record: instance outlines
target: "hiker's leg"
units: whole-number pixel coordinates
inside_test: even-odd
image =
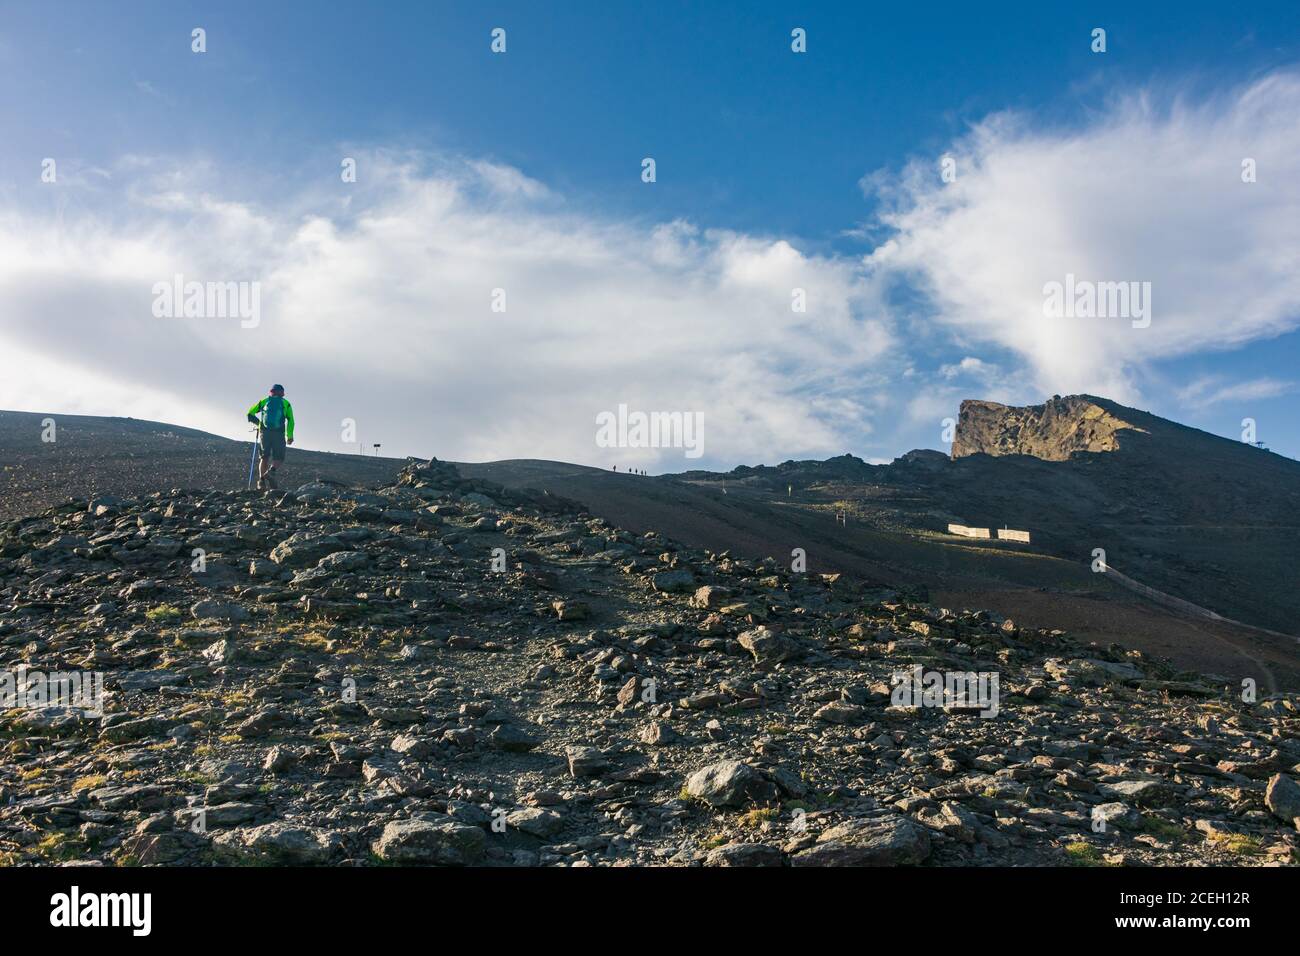
[[[269,457],[269,448],[265,431],[259,428],[257,439],[258,446],[257,457],[257,474],[259,487],[264,476],[267,466]]]
[[[265,474],[266,482],[270,487],[275,488],[275,480],[279,469],[282,465],[285,457],[285,437],[282,431],[267,433],[267,453],[266,458],[267,470]]]

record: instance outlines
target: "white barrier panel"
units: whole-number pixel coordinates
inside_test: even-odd
[[[1030,533],[1026,531],[1013,530],[1007,529],[998,529],[997,534],[998,539],[1017,541],[1026,543],[1030,543]]]
[[[990,529],[986,528],[975,528],[954,524],[948,524],[948,530],[950,533],[973,538],[990,538]]]

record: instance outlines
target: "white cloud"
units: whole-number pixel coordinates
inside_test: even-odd
[[[641,226],[574,215],[541,184],[498,164],[375,154],[359,156],[359,186],[338,183],[336,195],[289,196],[272,206],[243,202],[213,182],[203,163],[181,171],[134,156],[116,170],[122,186],[98,196],[99,206],[58,224],[14,209],[0,218],[0,348],[6,352],[0,407],[115,413],[170,420],[238,437],[245,409],[273,381],[284,382],[299,414],[301,445],[340,450],[340,420],[355,418],[361,442],[383,441],[385,451],[474,460],[504,457],[551,457],[598,464],[685,467],[682,451],[608,451],[595,447],[596,414],[626,402],[633,410],[703,412],[705,462],[838,453],[870,428],[869,411],[855,400],[864,386],[884,380],[893,340],[856,262],[804,254],[785,240],[698,228],[685,222]],[[241,328],[238,319],[156,319],[151,311],[153,285],[177,274],[193,281],[260,281],[262,320],[254,330]],[[790,309],[795,286],[808,290],[808,313]],[[505,290],[505,315],[489,308],[497,288]]]
[[[1297,383],[1267,377],[1234,382],[1228,381],[1222,376],[1213,375],[1199,378],[1178,390],[1178,398],[1181,403],[1200,409],[1224,402],[1236,402],[1272,399],[1296,391]]]
[[[905,275],[931,296],[935,310],[933,321],[970,347],[995,346],[1021,356],[1039,393],[1089,391],[1124,400],[1138,397],[1146,365],[1156,360],[1233,346],[1294,329],[1300,317],[1300,123],[1300,74],[1278,73],[1223,98],[1193,103],[1177,99],[1160,105],[1146,93],[1120,101],[1079,130],[1034,129],[1024,117],[1001,115],[989,118],[948,151],[957,161],[957,180],[944,185],[936,161],[914,162],[894,184],[879,173],[864,178],[863,188],[880,194],[889,208],[883,219],[897,232],[866,259],[879,278]],[[1051,319],[1044,316],[1043,286],[1071,275],[1090,281],[1146,281],[1152,284],[1153,311],[1150,328],[1135,328],[1124,319]],[[1255,159],[1259,181],[1248,185],[1240,178],[1244,158]]]
[[[990,380],[1001,374],[997,366],[973,356],[966,356],[956,363],[946,364],[940,367],[939,373],[943,378],[952,379],[963,377],[976,380],[982,383]]]
[[[542,199],[551,195],[550,191],[540,182],[524,175],[521,171],[513,167],[485,161],[472,161],[470,166],[492,190],[505,195],[519,195],[529,199]]]

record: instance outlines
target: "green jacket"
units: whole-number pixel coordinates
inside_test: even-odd
[[[287,399],[282,398],[284,414],[284,426],[287,439],[292,440],[294,436],[294,416],[291,404]],[[261,399],[248,409],[247,415],[260,416],[270,396]]]

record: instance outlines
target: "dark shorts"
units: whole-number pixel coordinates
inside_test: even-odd
[[[284,461],[286,452],[285,431],[281,429],[263,429],[261,433],[261,454],[264,459],[279,462]]]

